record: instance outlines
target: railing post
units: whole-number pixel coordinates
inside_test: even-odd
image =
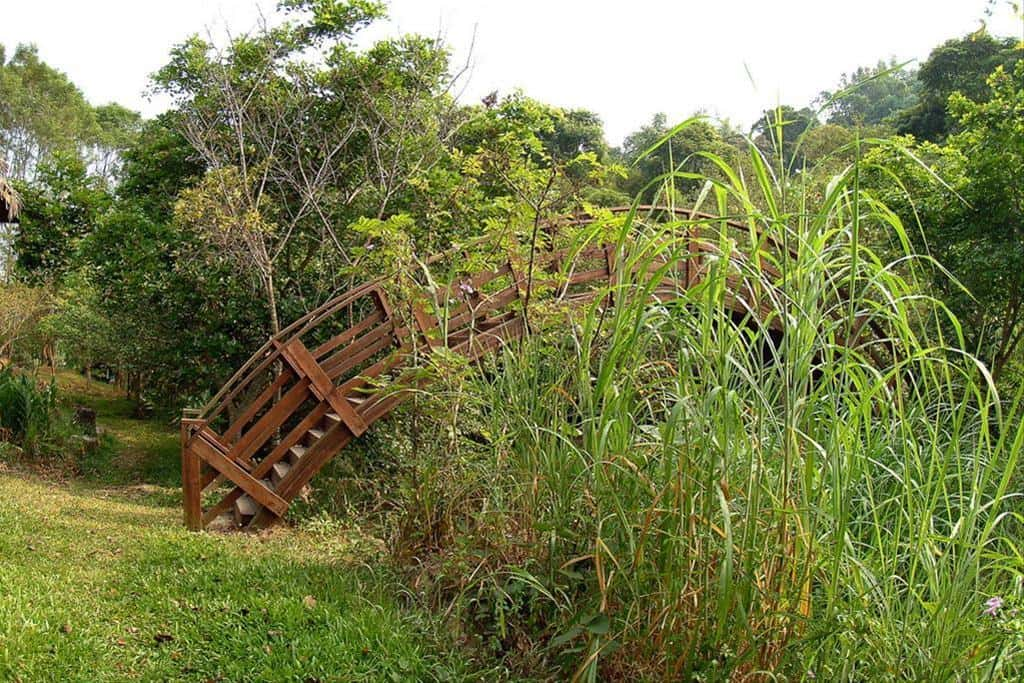
[[[199,456],[192,451],[190,442],[195,425],[202,425],[204,421],[191,418],[181,418],[181,446],[183,506],[185,527],[192,531],[199,531],[203,530],[201,499],[202,488],[201,473],[202,462]]]

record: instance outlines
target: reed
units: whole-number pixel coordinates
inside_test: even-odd
[[[440,400],[459,407],[461,425],[474,418],[486,437],[436,458],[403,512],[416,528],[447,529],[430,541],[469,574],[446,584],[451,605],[487,627],[500,648],[532,648],[533,665],[557,667],[578,680],[990,680],[1021,675],[1021,636],[1009,614],[1021,563],[1012,494],[1022,442],[1020,399],[1002,400],[984,367],[941,331],[957,328],[951,315],[914,280],[915,263],[906,226],[861,184],[867,165],[855,161],[814,193],[752,148],[741,167],[705,154],[714,167],[693,207],[746,222],[794,253],[783,259],[751,230],[749,240],[721,231],[701,284],[658,303],[650,295],[668,269],[645,275],[686,252],[687,221],[657,222],[635,211],[617,224],[617,280],[583,312],[546,311],[532,337],[486,366],[468,369]],[[739,280],[750,284],[751,314],[736,317],[724,303]],[[903,247],[896,259],[884,258],[864,237],[869,231]],[[1007,601],[1001,612],[985,613],[985,602],[996,595]],[[755,300],[771,302],[769,318],[757,313]],[[679,170],[661,180],[671,187],[674,177],[696,178]],[[451,502],[425,510],[416,500]]]

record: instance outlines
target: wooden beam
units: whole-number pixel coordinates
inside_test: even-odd
[[[272,511],[275,515],[280,516],[284,514],[288,507],[288,503],[263,483],[248,473],[231,459],[221,453],[201,435],[193,441],[191,450],[205,461],[224,475],[247,493],[260,504]]]
[[[199,531],[203,529],[201,502],[201,494],[203,487],[201,479],[202,460],[191,450],[191,443],[193,439],[193,430],[204,428],[206,420],[183,418],[180,425],[182,476],[184,522],[187,529],[194,531]]]
[[[331,379],[300,340],[296,338],[282,347],[282,354],[299,374],[306,377],[310,382],[312,392],[322,401],[327,401],[349,428],[354,435],[358,436],[365,432],[368,426],[334,386]]]

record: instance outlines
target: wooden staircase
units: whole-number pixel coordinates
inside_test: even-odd
[[[605,293],[616,278],[615,244],[596,244],[578,252],[546,248],[524,258],[509,257],[500,267],[463,277],[430,297],[425,291],[418,301],[408,302],[409,314],[401,318],[394,313],[385,291],[387,279],[362,285],[309,312],[264,344],[202,410],[186,410],[181,422],[183,495],[186,526],[197,531],[215,523],[241,528],[262,528],[283,519],[290,504],[329,460],[409,397],[422,380],[412,369],[420,358],[441,346],[474,360],[527,333],[522,304],[527,296],[579,303]],[[676,264],[654,263],[651,269],[670,267],[654,296],[672,297],[702,281],[708,255],[716,253],[722,229],[734,233],[736,240],[752,240],[751,231],[744,225],[718,218],[658,207],[640,207],[649,215],[684,221],[687,249]],[[730,275],[726,305],[742,315],[752,316],[781,329],[780,317],[772,314],[772,297],[764,296],[763,285]],[[547,227],[552,236],[561,225],[586,225],[592,218],[582,214]],[[782,248],[756,235],[759,251],[766,242],[777,256]],[[766,282],[780,276],[771,265],[763,265]],[[535,260],[536,279],[526,277],[526,261]]]

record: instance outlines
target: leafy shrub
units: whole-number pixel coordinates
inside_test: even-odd
[[[33,461],[46,467],[81,473],[86,454],[96,455],[96,450],[106,448],[108,441],[83,432],[83,426],[76,423],[67,409],[60,402],[56,383],[52,380],[46,383],[28,374],[7,368],[0,371],[0,458],[11,460],[17,458]]]
[[[57,399],[56,385],[52,383],[43,387],[27,375],[18,373],[10,368],[2,368],[0,372],[0,427],[3,431],[4,440],[17,444],[27,451],[33,451],[49,434],[51,430],[52,417],[56,409]]]

